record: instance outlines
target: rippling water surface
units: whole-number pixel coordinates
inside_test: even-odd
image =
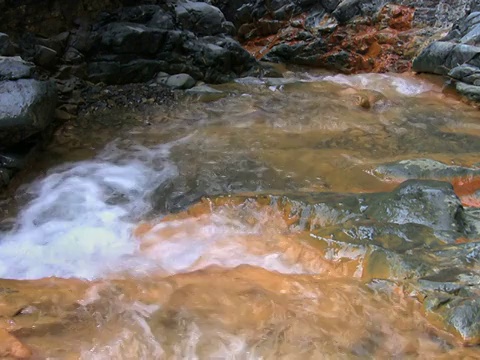
[[[396,185],[377,178],[372,171],[379,164],[404,159],[427,158],[470,167],[480,160],[480,113],[446,94],[436,84],[417,77],[373,74],[349,76],[298,73],[286,79],[241,79],[234,83],[215,87],[227,95],[219,100],[184,97],[174,109],[150,112],[136,121],[113,127],[125,113],[97,114],[107,125],[92,122],[62,131],[32,170],[20,176],[24,184],[2,202],[3,217],[0,250],[0,279],[40,280],[19,285],[34,288],[30,296],[42,315],[27,314],[9,328],[42,359],[239,359],[478,358],[480,354],[476,348],[462,348],[447,335],[426,321],[418,304],[404,295],[399,283],[367,279],[362,274],[361,255],[353,246],[333,255],[315,241],[309,233],[291,226],[291,220],[274,208],[249,202],[228,201],[218,207],[201,198],[229,194],[309,194],[315,192],[359,193],[389,191]],[[41,293],[59,285],[69,296]],[[22,321],[36,323],[35,327],[22,327]],[[53,308],[38,305],[47,298]]]

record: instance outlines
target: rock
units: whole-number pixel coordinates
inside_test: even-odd
[[[368,217],[381,222],[385,222],[397,224],[418,224],[427,226],[436,231],[447,232],[463,232],[463,210],[461,202],[454,192],[452,185],[446,182],[425,180],[408,180],[403,183],[391,193],[380,194],[370,200],[368,208],[365,213]]]
[[[226,97],[227,95],[225,92],[215,89],[207,85],[198,85],[186,90],[186,94],[198,96],[199,100],[207,102],[208,101],[215,101],[222,98]]]
[[[188,89],[192,88],[195,84],[196,82],[194,78],[187,74],[176,74],[178,75],[173,75],[167,78],[166,82],[165,84],[169,87],[173,89]]]
[[[457,80],[463,81],[472,75],[476,74],[480,74],[480,68],[471,65],[465,64],[463,64],[452,68],[447,75]]]
[[[68,40],[70,36],[70,32],[66,31],[59,34],[46,39],[42,38],[37,39],[38,44],[46,47],[52,49],[58,53],[56,54],[62,54],[64,51],[68,42]]]
[[[88,64],[89,80],[93,82],[102,82],[110,84],[122,84],[143,82],[151,80],[159,71],[166,67],[165,62],[153,60],[139,59],[124,64],[114,61],[93,62]]]
[[[39,65],[40,66],[47,68],[51,68],[55,66],[57,61],[57,52],[54,50],[47,47],[41,45],[37,45],[36,48],[35,59],[35,63]]]
[[[480,102],[480,86],[472,85],[467,84],[462,82],[457,82],[456,85],[456,90],[463,96],[467,99],[471,101],[478,102]]]
[[[1,147],[4,148],[17,143],[24,139],[45,129],[53,119],[56,103],[56,91],[54,83],[29,79],[22,79],[15,81],[6,81],[0,82],[0,139]]]
[[[389,163],[379,166],[375,169],[375,173],[383,177],[392,178],[398,181],[402,181],[408,179],[422,179],[443,180],[447,180],[458,177],[479,176],[480,174],[480,168],[472,168],[459,166],[449,165],[430,159],[413,159],[411,160],[404,160],[397,162]]]
[[[423,73],[421,72],[433,73],[442,75],[446,75],[451,70],[446,66],[446,62],[450,54],[456,45],[450,42],[433,42],[422,51],[421,54],[414,59],[412,65],[412,70],[416,72]]]
[[[9,80],[16,80],[31,77],[34,69],[34,65],[30,63],[25,61],[18,56],[14,57],[4,57],[0,56],[0,81]]]
[[[15,49],[12,42],[11,42],[9,37],[7,34],[3,33],[0,32],[0,56],[13,56],[15,53]]]
[[[122,23],[116,22],[107,25],[101,29],[100,41],[101,51],[109,50],[116,54],[134,54],[138,55],[147,54],[153,54],[158,51],[161,43],[164,42],[165,32],[157,29],[150,28],[142,24],[130,23]]]
[[[175,29],[175,20],[172,14],[166,12],[162,9],[159,9],[153,16],[150,20],[147,25],[150,27],[154,28],[167,30],[171,30]]]
[[[83,54],[79,51],[73,47],[69,47],[65,52],[63,57],[64,61],[68,64],[72,64],[77,65],[82,64],[85,60],[85,58]]]
[[[179,3],[175,8],[175,12],[177,20],[185,30],[189,30],[199,35],[216,35],[225,32],[226,20],[222,12],[218,8],[203,2],[192,2],[188,1],[184,3]]]

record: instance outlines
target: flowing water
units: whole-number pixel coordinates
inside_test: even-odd
[[[404,294],[399,283],[367,279],[362,275],[361,257],[355,248],[344,248],[333,254],[319,244],[308,232],[291,225],[290,219],[274,208],[247,201],[227,200],[217,206],[201,198],[229,194],[308,194],[321,192],[364,193],[392,190],[396,185],[377,177],[373,171],[378,164],[405,159],[428,158],[451,164],[474,166],[480,159],[480,113],[447,94],[434,82],[409,75],[372,74],[349,76],[298,72],[285,79],[246,79],[216,87],[227,95],[221,98],[184,97],[175,108],[151,111],[138,121],[122,122],[122,112],[101,115],[94,121],[60,133],[35,166],[18,178],[24,183],[1,202],[0,278],[25,281],[2,280],[0,292],[13,295],[12,305],[15,318],[2,325],[30,348],[38,359],[374,359],[479,358],[479,349],[461,347],[455,339],[426,320],[419,304]]]

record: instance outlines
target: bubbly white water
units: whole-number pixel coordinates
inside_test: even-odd
[[[25,191],[33,198],[19,215],[14,229],[8,233],[2,234],[0,245],[0,278],[35,279],[52,276],[68,278],[73,277],[91,279],[123,272],[145,276],[151,271],[161,271],[171,274],[202,268],[211,265],[233,267],[243,264],[249,264],[287,273],[303,271],[300,265],[284,265],[279,253],[256,255],[247,250],[242,238],[235,241],[236,237],[262,233],[261,227],[248,225],[234,219],[232,214],[214,214],[198,224],[196,218],[157,224],[152,231],[169,231],[175,234],[166,238],[156,237],[154,246],[150,246],[147,251],[141,251],[139,240],[134,237],[133,232],[139,221],[151,208],[149,200],[152,191],[163,182],[171,180],[178,176],[178,169],[169,157],[171,148],[177,144],[189,140],[185,139],[149,149],[141,146],[132,146],[122,149],[114,142],[94,160],[74,163],[53,169],[46,177],[31,184]]]
[[[435,89],[435,85],[419,79],[408,78],[402,75],[370,73],[372,74],[366,74],[346,75],[340,74],[332,76],[327,76],[322,78],[323,80],[352,87],[359,89],[373,90],[388,93],[397,93],[406,96],[417,96]]]
[[[95,160],[70,164],[51,170],[48,176],[31,184],[26,191],[33,199],[18,216],[16,227],[10,232],[2,235],[0,246],[0,278],[33,279],[50,276],[92,278],[120,265],[123,258],[135,253],[137,245],[131,240],[131,230],[133,221],[149,210],[148,195],[159,184],[178,175],[176,168],[168,159],[169,150],[175,143],[166,144],[152,149],[144,148],[140,146],[123,150],[114,142]]]

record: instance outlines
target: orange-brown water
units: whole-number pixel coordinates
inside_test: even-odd
[[[308,80],[279,85],[273,81],[257,85],[247,82],[217,86],[228,96],[211,102],[192,98],[181,99],[176,109],[153,111],[117,128],[103,127],[93,120],[71,129],[64,129],[32,170],[20,175],[16,182],[37,179],[2,202],[4,234],[0,246],[0,276],[19,280],[0,280],[0,325],[32,350],[34,359],[473,359],[480,357],[478,347],[466,347],[431,319],[427,319],[407,284],[370,278],[365,250],[355,246],[336,246],[292,225],[298,220],[275,208],[256,202],[230,201],[214,206],[208,201],[198,202],[201,197],[225,194],[277,194],[327,192],[352,193],[390,191],[397,184],[376,176],[374,170],[377,165],[402,159],[427,158],[470,167],[480,161],[480,115],[474,109],[443,93],[437,85],[412,76],[363,75],[352,77],[315,77],[311,74],[289,74],[294,79]],[[316,219],[319,226],[327,226],[332,215],[326,212]],[[102,115],[121,123],[122,113]],[[67,278],[37,280],[48,276]]]

